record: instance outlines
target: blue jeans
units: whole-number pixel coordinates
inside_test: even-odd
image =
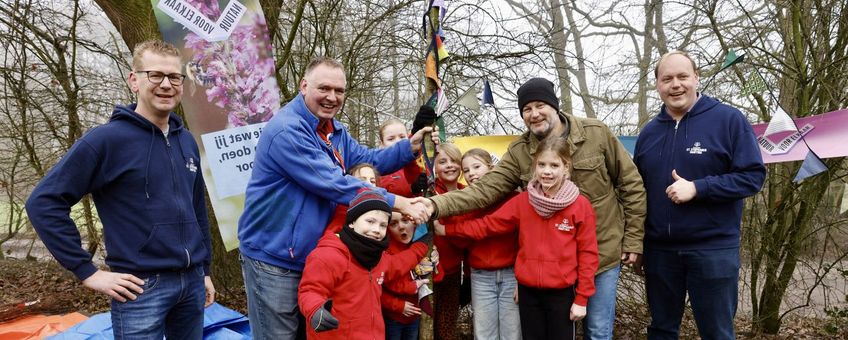
[[[145,281],[142,287],[143,293],[137,295],[137,299],[120,302],[113,299],[111,303],[111,315],[113,331],[115,339],[162,339],[164,335],[169,339],[202,339],[205,296],[204,273],[201,265],[181,271],[162,272],[145,277],[138,277]]]
[[[521,339],[520,317],[518,305],[513,301],[513,295],[517,287],[517,283],[513,266],[504,269],[494,270],[485,270],[471,269],[471,283],[473,318],[474,339]]]
[[[298,288],[301,278],[301,272],[294,271],[276,266],[241,255],[240,258],[248,303],[248,317],[254,339],[305,339],[305,323],[298,307]]]
[[[707,340],[716,339],[735,339],[734,322],[738,299],[738,283],[740,263],[738,247],[727,249],[678,251],[645,249],[644,260],[647,296],[651,317],[651,323],[648,328],[648,339],[677,339],[687,292],[689,297],[700,337]]]
[[[596,290],[595,294],[589,298],[587,308],[587,315],[583,321],[584,339],[599,340],[609,340],[613,338],[613,330],[614,326],[617,285],[622,267],[616,266],[596,275],[594,281]]]
[[[419,336],[419,330],[420,318],[409,324],[402,324],[389,318],[384,317],[386,340],[418,340]]]

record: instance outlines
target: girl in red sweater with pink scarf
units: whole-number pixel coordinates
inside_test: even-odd
[[[570,151],[566,140],[561,138],[547,138],[540,143],[534,157],[534,174],[525,191],[506,202],[496,211],[484,217],[436,228],[436,234],[482,239],[490,235],[510,233],[517,229],[519,234],[519,248],[515,264],[515,273],[518,283],[518,300],[523,340],[544,339],[574,339],[574,322],[585,317],[587,300],[595,293],[594,274],[598,267],[598,255],[596,235],[595,214],[588,199],[581,195],[575,184],[569,180],[569,171],[571,164]]]

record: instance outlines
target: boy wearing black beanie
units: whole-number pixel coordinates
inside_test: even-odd
[[[407,250],[395,255],[383,254],[388,246],[386,232],[392,211],[383,195],[371,189],[363,188],[349,204],[345,225],[338,235],[326,234],[319,240],[317,247],[307,258],[298,294],[299,306],[309,325],[307,339],[364,338],[385,338],[385,328],[381,312],[380,298],[384,281],[408,275],[411,270],[427,252],[429,246],[420,239]]]

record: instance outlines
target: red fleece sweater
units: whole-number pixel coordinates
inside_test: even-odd
[[[344,225],[348,208],[348,205],[338,204],[335,209],[331,220],[325,228],[324,235],[329,235],[338,234],[341,230]]]
[[[380,177],[380,186],[384,188],[389,192],[397,195],[409,198],[413,196],[411,189],[411,185],[415,182],[422,171],[420,167],[416,161],[411,161],[401,169],[393,173],[386,175]]]
[[[598,267],[598,252],[596,236],[595,213],[588,199],[581,195],[570,205],[547,218],[542,218],[534,209],[529,201],[529,194],[525,191],[512,198],[496,211],[484,217],[446,226],[446,234],[482,239],[492,234],[503,234],[519,230],[519,248],[515,265],[516,278],[522,285],[538,288],[565,288],[577,283],[574,303],[586,307],[588,298],[595,293],[594,275]]]
[[[420,308],[418,301],[417,288],[415,282],[408,271],[407,274],[396,279],[384,282],[383,288],[384,288],[381,300],[383,315],[390,319],[402,324],[410,324],[421,317],[417,316],[408,317],[403,315],[403,311],[406,302],[410,302],[415,306]],[[402,243],[390,238],[390,245],[387,251],[390,254],[398,254],[410,248],[410,245]]]
[[[339,327],[333,330],[317,333],[309,326],[307,330],[307,339],[385,339],[385,327],[381,312],[382,283],[386,280],[394,280],[409,275],[409,270],[415,266],[427,251],[427,246],[419,242],[414,244],[407,250],[395,255],[391,255],[384,253],[379,263],[370,272],[361,266],[352,256],[346,245],[336,235],[324,235],[319,241],[317,247],[308,255],[305,268],[298,291],[298,302],[301,311],[306,318],[307,325],[316,311],[321,308],[327,299],[333,298],[333,306],[331,312],[339,321]]]
[[[440,282],[444,276],[449,274],[458,273],[462,267],[461,264],[465,256],[465,248],[469,245],[467,240],[460,237],[442,236],[436,235],[433,242],[439,253],[439,262],[437,271],[437,275],[433,278],[434,282]],[[462,220],[463,215],[443,218],[439,220],[442,224],[448,225],[457,223]],[[437,179],[435,183],[435,190],[437,194],[443,194],[448,192],[447,188],[441,180]],[[457,183],[457,190],[461,190],[465,187],[462,183]]]
[[[491,235],[477,242],[470,242],[466,256],[467,261],[471,268],[482,270],[496,270],[514,266],[518,250],[518,232],[515,231],[500,235]],[[501,203],[484,210],[479,210],[463,215],[456,220],[460,221],[481,218],[494,212],[498,209],[511,198],[517,195],[517,192],[506,197]]]

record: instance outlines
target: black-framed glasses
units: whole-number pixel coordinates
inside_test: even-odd
[[[146,73],[148,79],[152,84],[158,85],[162,83],[167,76],[170,84],[174,86],[180,86],[183,82],[186,75],[178,73],[172,73],[168,74],[158,71],[136,71],[136,73]]]

